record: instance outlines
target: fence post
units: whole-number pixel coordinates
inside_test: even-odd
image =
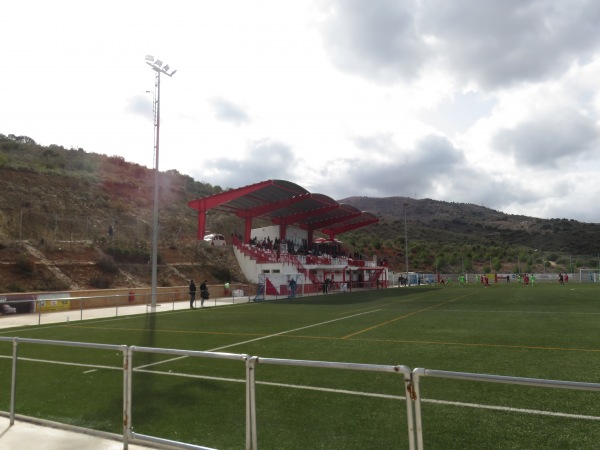
[[[412,377],[415,400],[414,401],[415,423],[416,428],[415,431],[417,442],[417,450],[423,450],[423,440],[422,417],[421,405],[420,384],[420,378],[424,373],[425,369],[419,368],[415,368],[412,372]]]
[[[258,357],[251,357],[248,355],[244,355],[246,362],[246,450],[258,450],[257,439],[256,401],[255,390],[255,376],[256,364]]]
[[[407,417],[408,425],[409,447],[410,450],[415,450],[415,446],[417,427],[416,422],[420,422],[420,410],[418,419],[414,419],[416,414],[415,409],[416,402],[421,400],[417,398],[418,392],[418,387],[415,387],[413,373],[407,368],[409,372],[404,374],[405,392],[406,399]]]
[[[17,367],[18,355],[18,338],[13,338],[13,353],[12,362],[11,387],[10,410],[10,426],[14,425],[15,418],[16,398]]]
[[[132,411],[132,380],[133,350],[130,346],[123,345],[123,425],[123,446],[124,450],[128,450],[128,445],[131,432],[131,423],[132,419],[131,415]]]

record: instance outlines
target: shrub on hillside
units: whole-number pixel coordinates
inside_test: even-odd
[[[16,283],[11,283],[7,285],[6,290],[7,292],[16,293],[20,292],[24,292],[26,291],[20,284]]]
[[[53,291],[65,291],[70,289],[70,285],[62,280],[55,278],[50,278],[46,277],[35,281],[37,282],[34,285],[34,289],[38,291],[42,291],[46,292]]]
[[[106,254],[110,255],[118,262],[125,262],[145,264],[152,260],[150,252],[146,246],[140,244],[128,245],[120,241],[115,241],[110,243],[107,247],[103,248],[103,250]],[[162,263],[162,259],[159,253],[157,262]]]
[[[220,281],[228,281],[232,280],[232,275],[231,270],[227,267],[221,267],[213,266],[211,269],[211,273],[214,277],[215,278]]]
[[[108,255],[103,255],[96,261],[96,265],[103,273],[108,274],[114,274],[118,272],[118,267],[114,260],[112,256]]]
[[[25,254],[18,254],[16,261],[16,266],[19,271],[23,274],[30,275],[35,272],[35,262],[32,258]]]
[[[102,276],[94,276],[89,280],[89,284],[93,287],[99,289],[109,289],[111,286],[111,281],[109,278]]]

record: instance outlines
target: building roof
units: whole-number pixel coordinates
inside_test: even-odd
[[[258,218],[270,220],[273,224],[284,225],[293,225],[311,232],[319,230],[333,238],[337,234],[376,223],[380,220],[372,213],[361,211],[350,205],[339,203],[326,195],[310,192],[297,184],[283,180],[269,180],[187,202],[189,206],[204,215],[209,209],[231,213],[247,220]],[[199,230],[199,235],[204,233],[204,230]]]

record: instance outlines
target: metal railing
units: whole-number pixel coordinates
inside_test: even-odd
[[[416,436],[417,450],[424,450],[423,435],[423,430],[421,404],[420,381],[422,377],[432,377],[467,381],[486,382],[516,385],[578,390],[595,391],[600,391],[600,383],[590,383],[530,378],[482,374],[417,368],[412,371],[412,379],[414,391],[414,403],[416,426]]]
[[[211,450],[211,448],[134,432],[132,410],[134,400],[132,396],[134,375],[133,361],[135,353],[149,353],[204,358],[240,361],[245,364],[245,376],[246,392],[245,396],[246,426],[246,450],[258,450],[255,385],[256,381],[256,365],[261,364],[307,367],[393,373],[402,375],[406,391],[410,391],[411,373],[409,367],[338,362],[312,361],[268,358],[238,354],[131,346],[35,339],[12,337],[0,337],[0,342],[12,342],[13,346],[9,417],[11,427],[14,423],[16,415],[16,399],[18,355],[19,344],[53,345],[99,349],[122,352],[123,356],[123,428],[122,441],[124,450],[128,449],[129,444],[142,443],[146,442],[167,447],[200,450]],[[407,417],[410,447],[414,450],[414,425],[413,408],[411,402],[407,401]],[[88,433],[105,437],[108,433],[95,430],[87,430]],[[33,423],[48,424],[44,419],[29,418]],[[65,425],[65,429],[73,427]]]
[[[272,358],[228,353],[103,344],[10,337],[0,337],[0,342],[12,342],[12,367],[10,389],[10,426],[14,424],[16,413],[16,395],[18,376],[19,344],[49,345],[99,349],[121,352],[123,356],[122,368],[123,378],[123,424],[122,435],[123,449],[127,450],[129,444],[151,443],[164,448],[180,448],[194,450],[210,450],[210,448],[197,445],[134,432],[132,408],[135,400],[133,396],[134,374],[136,370],[133,366],[135,353],[146,353],[238,361],[244,363],[245,377],[245,415],[246,419],[245,448],[249,450],[259,449],[258,440],[256,401],[256,368],[258,364],[390,373],[402,375],[404,396],[406,403],[408,442],[410,450],[422,450],[424,446],[420,380],[424,377],[431,377],[480,382],[488,382],[554,388],[593,391],[600,392],[600,383],[589,383],[516,377],[425,369],[419,368],[413,370],[403,365],[385,365]],[[94,430],[86,429],[86,433],[105,437],[109,435],[114,439],[120,435]],[[43,419],[29,418],[31,422],[47,425],[48,421]],[[72,425],[54,423],[54,426],[73,430]]]
[[[25,307],[28,312],[18,311],[12,314],[0,314],[0,318],[31,316],[31,321],[22,322],[22,325],[41,325],[46,317],[46,322],[56,322],[56,320],[49,320],[61,314],[60,321],[81,320],[99,317],[94,311],[114,309],[114,317],[130,314],[133,309],[137,307],[137,314],[151,313],[151,292],[135,292],[136,303],[131,302],[132,293],[92,295],[88,296],[54,295],[50,298],[44,298],[45,294],[31,294],[31,298],[23,299],[15,299],[5,295],[0,301],[0,305],[4,304],[21,309]],[[169,309],[173,311],[180,307],[187,307],[189,300],[181,297],[187,297],[187,291],[177,290],[158,293],[158,302],[166,307],[162,311]],[[204,301],[205,305],[213,306],[246,303],[251,300],[249,296],[234,296],[235,290],[231,290],[231,295],[218,297],[216,296]],[[45,309],[41,306],[47,302],[69,302],[68,308],[62,309]],[[103,306],[94,304],[97,300],[103,300]],[[196,302],[201,302],[200,298],[196,298]],[[107,313],[101,316],[106,317]]]

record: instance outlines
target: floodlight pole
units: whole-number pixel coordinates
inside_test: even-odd
[[[406,201],[404,204],[404,214],[405,236],[405,250],[406,272],[406,282],[407,286],[410,286],[409,279],[409,275],[408,254],[408,250],[407,229],[407,225],[406,212],[408,204]]]
[[[569,257],[570,260],[569,265],[569,273],[573,273],[572,258],[571,254]]]
[[[157,304],[157,273],[158,251],[158,215],[159,193],[159,147],[160,125],[160,76],[162,72],[171,78],[176,71],[174,69],[170,74],[168,65],[163,66],[162,60],[154,60],[153,56],[147,55],[145,59],[147,64],[156,72],[155,81],[154,103],[153,107],[154,111],[154,180],[152,234],[152,267],[151,290],[151,313],[155,313]]]

